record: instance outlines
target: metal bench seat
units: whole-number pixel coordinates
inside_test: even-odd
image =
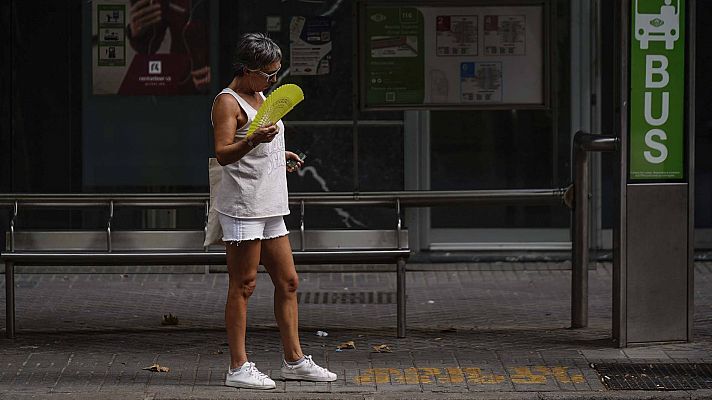
[[[7,234],[7,250],[0,257],[6,268],[7,324],[7,335],[12,338],[15,332],[14,309],[14,266],[19,265],[178,265],[225,265],[224,250],[217,246],[202,248],[210,210],[209,195],[196,193],[132,194],[0,194],[0,206],[11,208],[10,230]],[[511,204],[544,205],[560,204],[563,189],[521,189],[516,190],[424,191],[310,193],[290,193],[289,204],[299,207],[300,228],[289,236],[296,264],[354,264],[361,263],[384,264],[397,264],[397,337],[405,337],[405,262],[409,255],[408,232],[402,228],[401,206],[416,207],[444,206],[455,204]],[[395,210],[395,229],[375,230],[325,230],[305,229],[305,209],[306,205],[328,207],[358,206],[391,207]],[[152,209],[152,208],[200,207],[205,211],[205,230],[135,231],[116,231],[112,229],[115,208]],[[65,230],[61,231],[28,231],[16,229],[19,211],[33,208],[58,209],[107,209],[106,230],[98,231]]]
[[[224,246],[202,247],[204,231],[167,230],[163,231],[114,231],[109,234],[105,231],[76,231],[17,231],[12,233],[12,241],[8,232],[7,243],[13,242],[13,248],[1,254],[0,258],[5,265],[6,293],[6,331],[9,339],[15,336],[15,290],[14,276],[15,266],[22,265],[168,265],[224,265],[226,261]],[[351,264],[356,263],[395,264],[397,276],[397,337],[405,337],[405,263],[409,255],[407,230],[302,230],[289,233],[295,264]]]

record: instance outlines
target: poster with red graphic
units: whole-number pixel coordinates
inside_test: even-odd
[[[209,2],[205,0],[93,0],[92,8],[92,93],[96,95],[180,95],[203,94],[210,88],[211,76],[209,61]]]
[[[438,15],[436,18],[436,52],[437,56],[478,56],[478,15]]]

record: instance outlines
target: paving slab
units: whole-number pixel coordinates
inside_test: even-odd
[[[267,274],[258,274],[258,286],[249,304],[247,349],[250,360],[277,380],[277,389],[267,392],[224,387],[223,382],[229,359],[222,319],[228,280],[222,272],[205,273],[205,268],[159,270],[136,267],[117,267],[104,274],[95,269],[25,268],[16,277],[17,339],[0,339],[0,399],[204,399],[250,398],[259,399],[645,399],[671,398],[690,399],[712,398],[710,390],[646,391],[607,391],[591,363],[712,363],[712,262],[696,263],[694,341],[690,343],[657,344],[617,350],[611,340],[611,265],[602,262],[590,270],[589,327],[582,329],[569,329],[570,263],[499,263],[419,264],[407,274],[407,338],[395,337],[395,275],[391,272],[302,272],[300,283],[300,336],[304,352],[339,374],[338,381],[330,383],[283,381],[280,376],[281,348],[272,307],[272,286]],[[169,312],[180,319],[176,326],[161,326],[161,317]],[[337,351],[337,344],[353,339],[357,349]],[[169,372],[152,372],[144,369],[155,363],[171,368]],[[392,352],[378,354],[372,347],[387,344]],[[326,338],[315,335],[317,329],[328,332]],[[0,327],[5,325],[4,314],[0,316]]]

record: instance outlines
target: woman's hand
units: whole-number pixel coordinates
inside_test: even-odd
[[[279,132],[279,127],[275,124],[269,124],[261,127],[255,130],[249,138],[255,145],[262,143],[267,143],[272,141],[276,136]]]
[[[297,170],[303,166],[304,162],[298,155],[294,153],[289,151],[285,151],[285,155],[287,163],[287,172],[293,172]],[[291,160],[292,162],[289,161]]]

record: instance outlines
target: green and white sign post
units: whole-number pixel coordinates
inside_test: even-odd
[[[620,204],[614,238],[614,336],[621,348],[633,343],[683,341],[691,340],[692,312],[692,292],[693,198],[692,127],[694,104],[693,77],[690,72],[694,39],[694,0],[626,0],[621,5],[622,42],[621,105]]]
[[[636,182],[684,179],[685,89],[685,34],[680,32],[685,32],[685,0],[675,0],[676,4],[671,0],[633,0],[632,25],[630,53],[630,118],[629,179]]]

